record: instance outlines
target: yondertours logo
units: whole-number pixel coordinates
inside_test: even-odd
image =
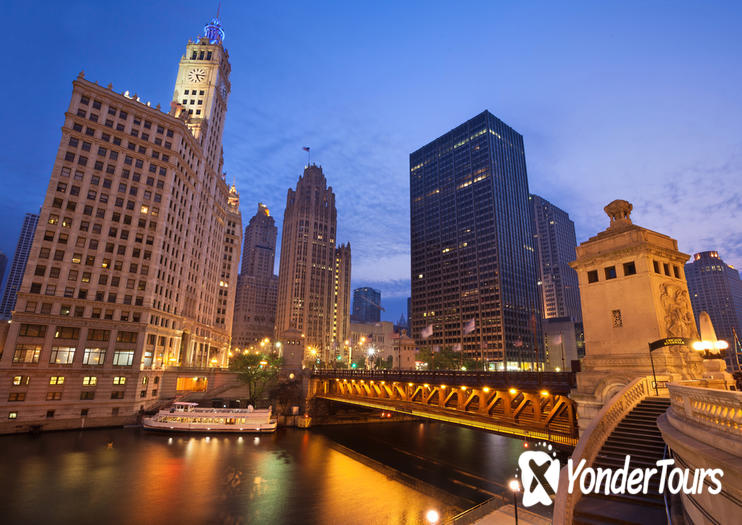
[[[579,490],[583,495],[594,494],[615,495],[634,494],[664,494],[666,490],[673,494],[701,494],[705,491],[713,495],[719,494],[722,489],[721,479],[724,473],[722,469],[694,469],[675,467],[675,460],[671,458],[659,460],[655,463],[655,467],[639,467],[631,468],[631,455],[626,455],[623,466],[619,468],[587,467],[585,458],[576,463],[570,458],[567,462],[567,487],[559,487],[560,462],[551,446],[544,443],[538,443],[543,450],[534,450],[521,453],[518,460],[519,471],[523,489],[523,507],[529,507],[538,503],[546,506],[551,505],[558,490],[565,489],[571,494]]]
[[[560,471],[560,463],[553,451],[551,457],[548,451],[541,450],[525,451],[519,456],[518,463],[524,491],[523,496],[523,506],[529,507],[537,503],[544,505],[550,505],[558,487]]]

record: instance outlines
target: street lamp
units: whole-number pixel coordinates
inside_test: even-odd
[[[440,521],[440,516],[439,512],[433,509],[430,509],[426,514],[426,519],[428,523],[432,524],[436,524]]]
[[[518,525],[518,511],[517,498],[517,494],[520,490],[520,484],[518,480],[512,478],[508,485],[509,489],[511,490],[513,494],[514,510],[515,524]]]
[[[722,350],[726,350],[729,346],[728,342],[723,340],[712,341],[710,340],[705,340],[701,341],[696,341],[692,343],[692,348],[697,351],[701,351],[706,352],[712,354],[718,354]]]

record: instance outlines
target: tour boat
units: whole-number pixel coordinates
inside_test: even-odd
[[[144,429],[167,431],[222,433],[259,432],[275,432],[277,425],[277,421],[271,418],[271,409],[256,410],[251,406],[246,409],[196,408],[198,403],[182,402],[175,402],[172,407],[160,411],[154,416],[143,419]]]

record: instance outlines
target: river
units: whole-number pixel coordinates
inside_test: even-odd
[[[123,523],[332,524],[424,524],[427,511],[436,509],[443,519],[503,491],[503,484],[513,475],[523,443],[519,440],[441,423],[393,422],[319,427],[309,430],[283,428],[270,435],[171,435],[132,428],[58,432],[0,437],[0,505],[3,523]]]

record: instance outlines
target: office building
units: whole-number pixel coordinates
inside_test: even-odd
[[[292,329],[300,331],[305,341],[305,347],[315,351],[317,356],[325,362],[335,358],[350,331],[350,282],[351,260],[350,244],[336,247],[337,215],[333,190],[328,186],[321,167],[313,164],[307,166],[297,182],[296,190],[289,188],[282,230],[276,322],[276,337],[281,338]]]
[[[273,274],[277,233],[274,219],[265,205],[259,202],[256,214],[250,220],[245,232],[242,264],[237,286],[237,293],[232,333],[232,346],[239,348],[245,348],[265,338],[272,338],[274,332],[278,285],[278,277]]]
[[[5,271],[7,267],[7,263],[8,261],[7,257],[4,253],[0,252],[0,292],[2,289],[2,283],[4,279],[5,275]]]
[[[576,257],[576,239],[574,223],[570,219],[568,214],[545,199],[536,195],[531,195],[530,200],[533,223],[534,243],[536,250],[539,271],[538,276],[542,301],[542,314],[544,319],[567,317],[579,323],[582,317],[579,298],[578,274],[569,265]]]
[[[685,264],[685,272],[693,311],[697,326],[699,321],[699,315],[703,310],[708,313],[714,327],[717,338],[726,341],[729,345],[728,354],[729,358],[735,347],[735,331],[738,338],[742,336],[742,284],[738,270],[721,259],[717,251],[707,251],[694,254],[692,261]],[[729,359],[734,369],[738,368],[742,355],[734,359]]]
[[[12,264],[11,265],[9,274],[0,305],[0,319],[6,320],[10,318],[16,304],[17,293],[21,285],[34,238],[35,233],[40,215],[27,213],[24,219]]]
[[[410,155],[412,334],[419,347],[462,347],[466,357],[483,360],[482,367],[532,369],[543,359],[540,323],[541,309],[538,291],[524,147],[522,136],[486,110]]]
[[[381,304],[381,291],[368,287],[353,289],[353,307],[351,319],[354,321],[365,323],[374,323],[380,321],[380,314],[382,309]]]
[[[2,432],[34,427],[69,428],[126,422],[164,396],[173,397],[175,392],[162,392],[164,374],[171,370],[178,378],[167,377],[181,393],[206,382],[205,369],[227,366],[242,233],[238,190],[227,185],[222,170],[222,132],[230,88],[230,67],[220,22],[214,18],[204,29],[204,36],[188,42],[181,58],[170,109],[166,113],[126,91],[122,94],[80,75],[73,81],[71,99],[62,124],[62,136],[44,201],[0,366],[0,403],[9,417]]]

